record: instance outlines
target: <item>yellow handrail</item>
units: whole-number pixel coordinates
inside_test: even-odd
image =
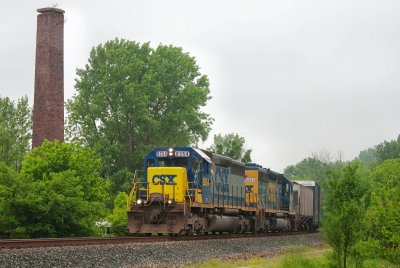
[[[193,184],[193,182],[188,182],[188,188],[186,190],[186,195],[189,199],[189,210],[192,206],[192,199],[191,197],[195,195],[191,195],[189,191],[191,190],[195,190],[195,188],[190,188],[190,184]],[[185,212],[186,204],[185,206],[184,204],[184,214]]]
[[[131,200],[134,195],[134,194],[136,190],[136,182],[134,182],[133,186],[129,194],[127,201],[127,211],[130,212],[131,210]]]

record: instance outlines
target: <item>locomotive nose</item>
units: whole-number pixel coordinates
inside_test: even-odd
[[[183,202],[185,199],[185,194],[188,188],[186,168],[178,167],[149,167],[147,172],[148,194],[149,198],[154,199],[160,199],[164,202],[170,199],[174,202]]]

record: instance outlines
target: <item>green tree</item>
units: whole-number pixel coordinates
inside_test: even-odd
[[[127,193],[129,192],[132,185],[131,184],[133,180],[134,176],[132,172],[131,172],[126,168],[124,168],[111,175],[109,178],[110,182],[110,192],[115,194],[116,193],[123,192]]]
[[[99,152],[104,160],[104,174],[113,174],[126,167],[132,172],[136,169],[141,169],[143,165],[143,156],[152,148],[158,146],[166,146],[189,145],[207,137],[212,121],[209,115],[199,110],[210,99],[209,82],[207,76],[201,74],[194,58],[177,47],[160,45],[155,50],[147,43],[141,44],[131,41],[116,39],[94,47],[90,54],[89,63],[82,69],[77,70],[78,77],[75,87],[78,93],[66,104],[69,112],[68,125],[68,132]]]
[[[304,159],[298,163],[294,165],[289,165],[284,169],[284,173],[289,179],[296,180],[313,180],[319,182],[324,188],[324,184],[327,180],[338,177],[343,175],[343,170],[346,163],[342,161],[340,151],[337,160],[334,160],[329,152],[329,151],[324,150],[318,153],[313,153],[313,156]]]
[[[364,167],[369,171],[375,166],[382,163],[386,160],[400,158],[400,134],[397,139],[389,141],[385,141],[373,147],[360,152],[358,157]]]
[[[105,204],[107,200],[108,183],[99,176],[100,161],[93,151],[74,144],[45,141],[41,146],[34,149],[26,155],[22,164],[20,187],[12,205],[19,223],[23,230],[24,237],[49,237],[82,236],[92,235],[96,232],[95,222],[106,215]]]
[[[347,267],[349,257],[354,247],[362,237],[362,232],[363,216],[365,212],[365,204],[362,200],[367,193],[368,189],[366,182],[361,179],[359,175],[359,161],[352,161],[345,167],[343,176],[328,181],[324,199],[323,231],[327,242],[332,246],[335,260],[338,267]]]
[[[369,168],[379,163],[380,161],[376,148],[369,148],[369,149],[361,151],[358,157],[362,165],[363,165]]]
[[[29,149],[30,144],[32,123],[31,118],[31,111],[29,107],[27,97],[23,97],[16,102],[16,103],[8,98],[0,98],[0,161],[4,162],[9,166],[17,170],[20,169],[22,160],[24,156]]]
[[[379,166],[375,167],[371,175],[373,186],[373,191],[371,195],[369,208],[366,213],[365,221],[367,225],[363,243],[364,249],[368,252],[373,252],[373,256],[371,254],[367,257],[375,257],[379,256],[395,263],[400,263],[400,226],[399,222],[400,216],[400,166],[400,158],[393,160],[387,160]]]
[[[127,226],[127,203],[128,195],[124,192],[120,192],[116,197],[114,200],[114,208],[112,212],[113,213],[108,216],[107,220],[112,223],[112,225],[111,229],[113,234],[120,235],[125,235],[128,233]]]
[[[375,147],[377,155],[380,161],[381,162],[382,162],[388,159],[393,159],[400,158],[400,135],[399,135],[396,140],[386,141],[382,143],[381,143]]]
[[[310,157],[305,159],[295,165],[290,165],[284,169],[284,173],[289,179],[306,180],[314,180],[320,182],[324,180],[327,176],[328,169],[328,165],[315,158]]]
[[[243,162],[251,162],[251,154],[252,150],[250,149],[246,150],[244,147],[245,143],[245,139],[236,133],[231,133],[224,135],[220,134],[214,135],[214,141],[208,150],[215,153],[230,157],[237,160],[241,160]]]
[[[13,209],[13,203],[15,199],[16,192],[21,186],[17,172],[0,161],[0,238],[10,238],[15,236],[18,232],[17,227],[18,229],[19,224],[18,220]]]

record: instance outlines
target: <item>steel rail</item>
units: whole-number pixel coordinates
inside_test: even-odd
[[[318,231],[308,231],[308,232],[264,233],[227,234],[218,234],[214,235],[208,234],[185,236],[138,236],[116,237],[105,237],[107,238],[91,237],[65,238],[49,238],[27,239],[0,239],[0,249],[36,248],[41,247],[55,247],[89,245],[114,244],[135,243],[165,242],[172,241],[186,241],[222,239],[247,238],[279,236],[300,235],[315,233]]]

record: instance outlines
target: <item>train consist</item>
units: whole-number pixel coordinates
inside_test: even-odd
[[[144,174],[144,181],[134,183],[128,199],[128,224],[129,232],[133,234],[191,234],[228,232],[228,233],[307,230],[317,229],[320,221],[321,199],[320,186],[313,181],[291,181],[281,174],[277,173],[253,163],[245,163],[220,155],[191,147],[184,147],[166,148],[155,148],[145,157]]]

